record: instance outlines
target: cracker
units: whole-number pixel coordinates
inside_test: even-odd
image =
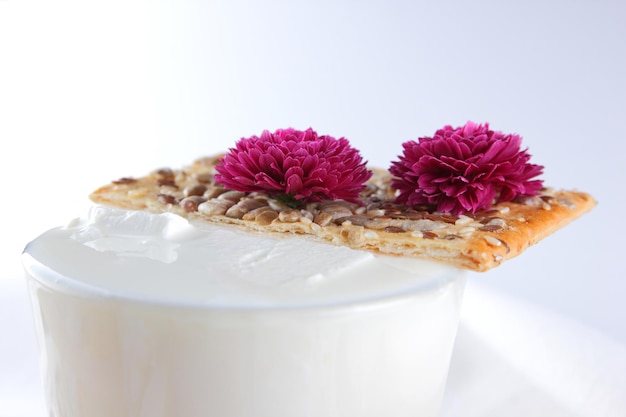
[[[476,271],[486,271],[521,253],[526,249],[590,210],[596,204],[591,196],[583,192],[543,189],[540,195],[494,205],[490,210],[464,215],[428,212],[427,207],[411,207],[395,203],[390,174],[385,170],[373,169],[374,173],[361,197],[362,204],[349,203],[341,200],[310,203],[298,208],[293,208],[263,193],[245,193],[225,190],[213,181],[214,167],[222,155],[198,159],[191,165],[179,170],[160,169],[140,178],[122,178],[94,191],[90,197],[95,203],[131,210],[145,210],[156,213],[171,212],[187,218],[190,222],[205,222],[236,226],[255,232],[288,235],[309,235],[332,244],[397,256],[421,257]]]

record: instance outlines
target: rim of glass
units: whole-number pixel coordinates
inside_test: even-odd
[[[151,296],[142,297],[135,294],[121,294],[117,291],[86,283],[58,272],[42,263],[29,253],[27,245],[22,254],[22,264],[28,278],[33,280],[52,291],[56,291],[70,295],[98,300],[112,300],[135,303],[147,306],[159,306],[167,308],[196,309],[210,311],[239,312],[262,311],[266,312],[279,311],[330,310],[348,308],[374,308],[391,303],[396,303],[423,293],[436,290],[454,282],[465,279],[466,274],[465,270],[448,265],[439,273],[421,280],[414,285],[401,290],[347,300],[334,300],[302,303],[302,305],[280,303],[276,305],[253,305],[247,306],[236,304],[232,306],[219,305],[194,301],[179,301]]]

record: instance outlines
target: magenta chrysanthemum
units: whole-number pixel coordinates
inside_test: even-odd
[[[351,147],[347,139],[328,136],[320,136],[311,129],[300,131],[290,128],[274,132],[264,131],[260,137],[241,138],[236,144],[222,159],[216,167],[218,173],[215,177],[216,181],[229,189],[246,192],[263,192],[292,203],[319,201],[330,199],[340,199],[355,202],[365,187],[364,183],[371,177],[372,173],[367,169],[358,151]]]
[[[394,177],[392,185],[398,192],[397,201],[409,205],[430,205],[440,212],[449,212],[457,214],[488,209],[493,203],[509,201],[518,196],[536,195],[542,187],[542,181],[533,179],[542,173],[544,167],[529,163],[530,155],[520,148],[522,138],[515,134],[506,134],[490,130],[488,124],[483,125],[467,122],[464,126],[456,128],[447,126],[437,131],[433,137],[423,137],[403,144],[404,151],[399,160],[392,163],[390,171]]]

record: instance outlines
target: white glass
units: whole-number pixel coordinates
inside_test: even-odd
[[[96,291],[54,271],[31,255],[27,246],[23,256],[32,302],[41,355],[42,372],[50,417],[344,417],[420,417],[437,416],[440,407],[456,332],[465,274],[454,268],[426,280],[409,292],[364,301],[322,306],[229,308],[167,303],[134,298],[119,294]]]

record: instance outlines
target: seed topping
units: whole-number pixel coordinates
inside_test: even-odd
[[[211,168],[204,172],[177,170],[163,168],[153,172],[152,177],[157,191],[156,200],[162,204],[180,208],[183,212],[209,216],[222,216],[263,226],[278,222],[306,225],[311,230],[317,232],[323,228],[338,227],[345,229],[342,236],[352,242],[381,238],[380,232],[391,234],[406,234],[417,239],[463,240],[473,238],[476,233],[482,234],[485,243],[493,247],[504,247],[510,250],[505,242],[494,236],[526,220],[521,215],[507,221],[512,205],[519,204],[549,210],[556,206],[574,209],[574,204],[566,198],[558,197],[550,190],[544,189],[540,195],[520,197],[511,202],[477,211],[457,214],[434,212],[426,205],[407,206],[396,201],[388,180],[375,173],[365,187],[358,202],[341,200],[308,201],[296,208],[288,202],[259,190],[248,192],[226,189],[214,179],[215,170]],[[122,186],[128,185],[131,189],[138,180],[131,177],[122,177],[112,183]],[[209,160],[207,164],[216,163]]]

